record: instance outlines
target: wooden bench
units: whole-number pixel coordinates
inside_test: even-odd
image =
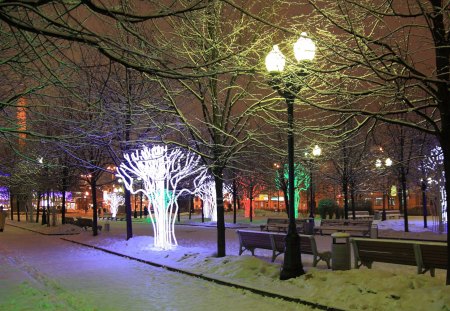
[[[77,218],[77,219],[74,224],[86,230],[93,227],[93,220],[89,218]],[[98,230],[101,231],[102,227],[101,225],[97,225]]]
[[[417,274],[423,274],[430,270],[431,277],[435,275],[435,269],[447,269],[447,261],[448,255],[445,243],[430,243],[418,241],[402,241],[392,240],[352,238],[351,241],[354,253],[354,267],[358,268],[363,265],[371,268],[373,262],[380,262],[413,266],[417,266]]]
[[[272,231],[277,232],[284,231],[284,229],[283,228],[287,226],[289,222],[289,219],[287,218],[268,218],[266,224],[260,225],[260,230],[263,231]]]
[[[354,267],[357,269],[363,265],[371,269],[373,262],[381,262],[414,266],[417,265],[415,258],[414,243],[409,241],[400,241],[376,239],[364,239],[352,238],[351,241],[354,253]]]
[[[371,220],[373,219],[373,215],[371,215],[370,216],[369,211],[355,211],[355,219],[364,219]],[[349,211],[348,215],[349,219],[353,219],[353,215],[351,211]]]
[[[435,269],[448,269],[448,254],[447,247],[446,243],[430,243],[422,242],[417,244],[415,249],[416,253],[416,259],[419,273],[423,274],[429,271],[431,276],[435,277]]]
[[[240,244],[239,255],[241,255],[245,250],[249,250],[253,255],[256,248],[263,249],[272,250],[272,256],[271,261],[274,262],[277,256],[285,252],[285,244],[286,234],[280,233],[243,230],[237,230]],[[316,242],[314,236],[300,234],[301,253],[313,255],[313,266],[316,267],[317,263],[322,260],[326,262],[328,269],[330,267],[331,252],[318,252]]]
[[[65,217],[65,224],[75,224],[76,220],[74,217]]]
[[[398,219],[403,218],[403,214],[401,214],[399,210],[387,210],[385,211],[386,215],[386,219]],[[382,219],[382,215],[383,211],[381,210],[375,212],[377,215],[377,219]]]
[[[314,226],[314,233],[320,233],[322,236],[324,231],[331,231],[330,233],[338,231],[339,232],[346,232],[351,234],[355,233],[359,233],[363,236],[369,236],[371,231],[372,221],[370,220],[354,220],[350,219],[346,220],[342,219],[325,219],[321,221],[320,226]]]
[[[261,231],[276,232],[278,232],[287,233],[289,224],[289,219],[287,218],[268,218],[266,224],[260,226]],[[307,219],[295,219],[297,231],[299,233],[304,233],[305,231],[305,223],[309,220]]]

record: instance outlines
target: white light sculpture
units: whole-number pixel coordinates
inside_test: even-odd
[[[431,176],[431,180],[435,181],[438,187],[440,196],[441,218],[443,223],[448,223],[447,214],[447,194],[445,188],[445,183],[446,181],[445,176],[445,172],[443,167],[444,159],[442,148],[440,146],[436,146],[431,152],[426,161],[426,165],[427,174]]]
[[[170,249],[177,245],[174,227],[178,208],[177,199],[186,189],[178,190],[177,188],[180,181],[185,178],[198,173],[203,169],[198,165],[200,158],[196,155],[185,152],[178,148],[174,149],[168,150],[167,146],[155,146],[151,147],[143,146],[142,150],[138,150],[133,153],[124,156],[125,160],[117,169],[118,173],[117,176],[122,178],[124,185],[132,194],[143,193],[148,199],[148,207],[150,218],[154,232],[154,247],[165,250]],[[140,178],[136,183],[135,189],[134,180]],[[153,207],[154,217],[151,211],[151,205]],[[140,186],[142,182],[143,187]]]
[[[207,173],[207,169],[205,167],[201,174],[194,179],[194,185],[195,189],[194,194],[198,196],[203,202],[203,208],[204,216],[212,221],[217,222],[217,206],[216,195],[215,182],[211,176]]]
[[[110,211],[112,215],[113,218],[117,217],[116,216],[120,205],[124,204],[125,200],[123,196],[120,194],[116,192],[114,192],[109,194],[108,195],[108,200],[110,204]]]

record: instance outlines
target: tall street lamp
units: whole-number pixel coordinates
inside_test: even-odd
[[[384,166],[383,167],[383,162],[379,159],[376,160],[375,165],[377,169],[383,169],[384,167],[383,175],[385,178],[386,174],[386,169],[392,166],[392,161],[390,158],[386,158],[384,162]],[[385,221],[386,219],[386,200],[387,192],[386,187],[388,186],[383,185],[383,204],[382,217],[382,221]]]
[[[288,178],[289,210],[288,208],[289,222],[288,231],[286,237],[286,245],[283,266],[280,275],[280,280],[285,280],[305,274],[301,260],[300,238],[296,229],[295,216],[295,204],[294,200],[295,196],[294,181],[294,122],[293,107],[296,96],[300,89],[296,78],[307,73],[303,70],[293,70],[286,73],[282,73],[286,63],[286,59],[279,49],[278,45],[274,45],[272,50],[265,59],[267,71],[271,74],[270,84],[285,100],[287,104],[288,124]],[[307,37],[307,34],[303,32],[298,40],[294,45],[294,56],[298,62],[312,60],[315,54],[315,45],[313,41]]]
[[[314,146],[312,153],[310,171],[310,213],[309,218],[314,218],[314,212],[316,204],[315,199],[314,187],[313,176],[313,165],[314,159],[320,156],[322,151],[320,147],[317,145]]]

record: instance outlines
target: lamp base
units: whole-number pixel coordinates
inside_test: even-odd
[[[305,274],[305,272],[302,265],[301,258],[300,242],[300,238],[298,234],[295,229],[293,230],[289,230],[286,236],[286,244],[284,258],[283,266],[280,275],[280,280],[286,280],[297,277],[301,275]]]

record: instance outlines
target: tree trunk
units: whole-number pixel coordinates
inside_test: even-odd
[[[40,207],[41,199],[42,194],[39,192],[37,192],[37,204],[36,221],[34,222],[38,223],[39,221],[40,210],[41,206]]]
[[[125,193],[124,194],[125,198],[125,202],[126,222],[126,227],[127,233],[126,240],[128,240],[132,238],[133,237],[132,226],[132,219],[131,200],[131,192],[127,189],[125,189]],[[150,210],[149,213],[151,212]]]
[[[347,219],[348,219],[348,182],[346,174],[346,172],[344,172],[343,181],[342,179],[342,184],[344,196],[344,218]]]
[[[14,204],[13,195],[10,191],[10,219],[13,220],[13,210]]]
[[[93,222],[93,229],[92,227],[93,232],[93,236],[97,236],[98,235],[97,218],[97,202],[96,191],[97,193],[96,186],[96,179],[93,177],[92,176],[91,185],[92,202],[93,206],[93,214],[92,218]]]
[[[67,189],[68,188],[67,183],[68,173],[68,169],[65,165],[63,169],[62,188],[62,195],[61,212],[62,224],[64,224],[66,223],[65,219],[66,209],[66,202],[65,198]]]
[[[17,197],[16,204],[17,216],[17,220],[18,222],[22,221],[20,219],[20,195],[18,195]],[[11,212],[12,214],[12,211]]]
[[[189,198],[189,220],[191,220],[192,211],[193,209],[193,205],[194,195],[190,195]]]
[[[399,190],[398,189],[399,205],[399,212],[402,214],[404,210],[404,206],[403,193],[402,184],[400,179],[398,188]]]
[[[47,193],[47,204],[46,213],[47,211],[46,216],[47,216],[46,219],[46,223],[49,228],[50,226],[50,190],[48,190]]]
[[[214,173],[215,186],[216,190],[217,215],[217,257],[222,257],[226,256],[225,229],[224,213],[223,196],[223,181],[221,177],[222,175],[222,170],[216,169]]]
[[[233,191],[232,189],[233,195],[233,208],[234,206],[233,213],[233,223],[236,224],[237,212],[237,190],[236,181],[237,180],[233,179]]]
[[[253,219],[252,215],[253,211],[253,199],[252,195],[249,199],[249,204],[250,204],[249,208],[250,214],[250,223],[252,223]]]
[[[409,232],[408,217],[408,211],[406,197],[406,186],[407,188],[406,180],[406,176],[404,167],[402,166],[400,170],[401,177],[400,175],[402,186],[402,192],[404,204],[404,230],[405,232]]]
[[[356,217],[355,208],[356,210],[355,195],[355,188],[352,184],[350,192],[351,198],[351,205],[352,215],[352,219],[355,219]]]

